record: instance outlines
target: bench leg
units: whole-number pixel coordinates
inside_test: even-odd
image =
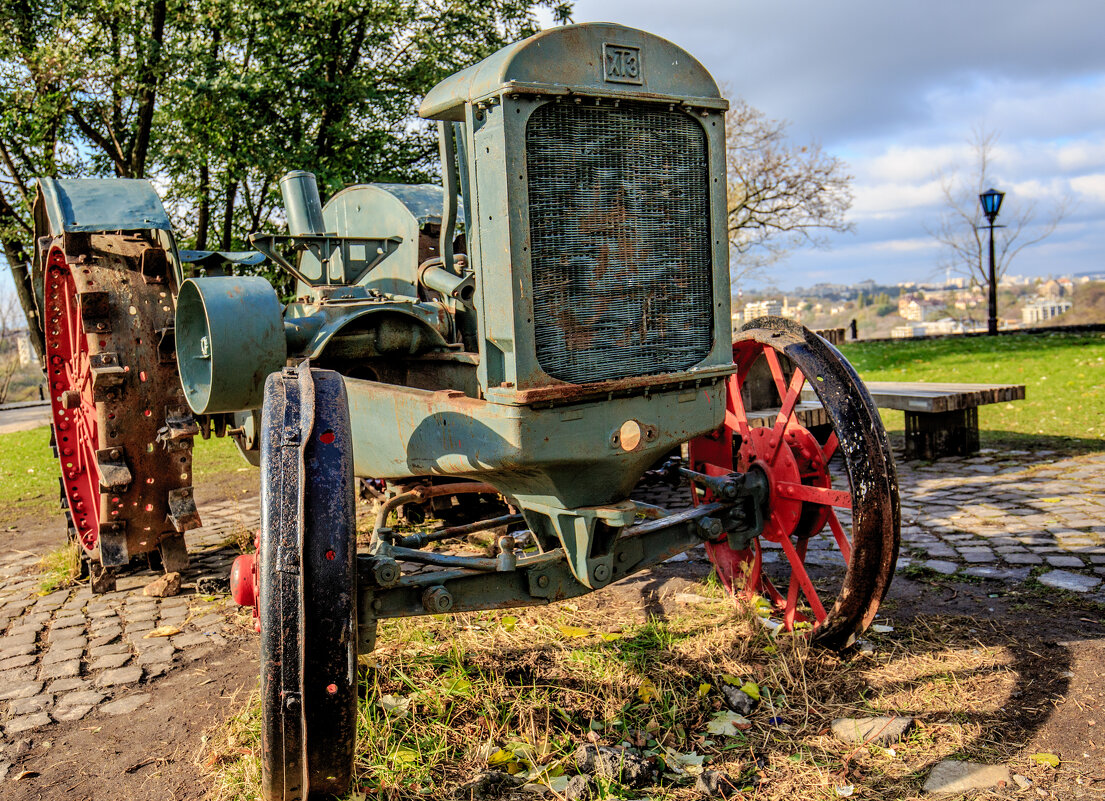
[[[937,413],[905,412],[905,458],[930,460],[953,455],[965,456],[977,453],[980,448],[977,407]]]

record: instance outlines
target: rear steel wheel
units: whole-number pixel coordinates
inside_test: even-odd
[[[341,376],[333,371],[311,370],[306,363],[271,376],[266,385],[261,434],[262,524],[258,573],[261,649],[263,790],[266,801],[288,801],[348,793],[351,781],[355,738],[357,665],[354,482],[347,400]]]
[[[733,548],[727,540],[705,546],[721,582],[734,594],[747,598],[759,594],[770,601],[788,630],[803,622],[811,625],[813,639],[830,647],[841,647],[870,624],[889,585],[897,556],[900,526],[897,482],[889,443],[875,405],[853,369],[835,347],[803,327],[782,318],[762,318],[745,325],[732,347],[738,371],[729,379],[725,423],[716,433],[690,442],[690,468],[712,476],[758,469],[767,476],[770,489],[764,532],[747,547]],[[783,577],[773,580],[764,564],[768,548],[782,554]],[[773,398],[771,413],[750,407],[749,399],[765,392]],[[802,392],[811,388],[820,404],[802,403]],[[818,576],[810,567],[829,567],[829,577]],[[829,587],[844,568],[835,594]],[[696,502],[707,495],[695,489]],[[752,386],[758,374],[764,386]]]
[[[171,352],[162,347],[164,338],[171,335],[173,316],[166,252],[136,234],[90,235],[79,255],[66,254],[60,238],[45,246],[44,299],[45,369],[50,393],[54,442],[61,469],[61,494],[73,533],[92,569],[95,591],[113,589],[112,568],[127,564],[133,556],[158,550],[166,570],[182,570],[188,562],[182,533],[201,524],[192,495],[192,435],[198,430],[186,407]]]

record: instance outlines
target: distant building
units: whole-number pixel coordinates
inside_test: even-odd
[[[943,302],[936,300],[925,298],[915,294],[903,294],[898,301],[898,314],[906,320],[921,322],[944,306]]]
[[[1022,311],[1022,323],[1027,324],[1033,324],[1046,321],[1059,316],[1068,311],[1073,305],[1070,301],[1055,299],[1048,297],[1037,297],[1025,305]]]
[[[16,332],[16,342],[19,362],[21,366],[26,366],[30,364],[34,361],[35,355],[27,328]]]
[[[752,302],[745,304],[744,311],[744,322],[748,322],[759,317],[766,316],[781,316],[783,306],[779,301],[775,300],[762,300],[764,301]]]

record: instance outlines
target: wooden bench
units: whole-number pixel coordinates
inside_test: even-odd
[[[910,382],[866,382],[867,388],[879,408],[905,411],[905,458],[931,460],[942,456],[974,454],[979,450],[978,406],[1025,399],[1025,385],[1004,385]]]
[[[1025,399],[1025,386],[918,382],[867,382],[866,386],[878,408],[900,410],[905,413],[905,458],[930,460],[945,456],[975,454],[980,449],[977,406]],[[827,415],[811,389],[807,388],[795,408],[798,421],[808,429],[829,424]],[[778,408],[761,408],[747,413],[751,426],[774,425]]]

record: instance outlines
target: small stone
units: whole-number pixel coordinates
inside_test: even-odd
[[[91,662],[88,669],[92,672],[96,672],[102,670],[108,670],[121,667],[129,661],[131,656],[128,651],[123,653],[106,654]]]
[[[161,647],[145,649],[140,652],[136,664],[143,665],[170,661],[174,652],[172,645],[166,644]]]
[[[727,799],[731,797],[737,797],[739,793],[739,788],[730,775],[721,771],[705,770],[696,778],[694,790],[704,797]]]
[[[929,559],[922,563],[924,567],[926,567],[935,572],[945,575],[949,575],[953,574],[959,569],[956,563],[944,560],[934,559]]]
[[[72,660],[44,665],[40,671],[39,677],[46,680],[53,679],[71,678],[79,675],[80,671],[80,662],[77,658]]]
[[[1009,771],[1005,765],[992,765],[948,760],[944,760],[934,766],[923,788],[924,792],[931,794],[941,794],[964,793],[977,789],[986,789],[1009,783],[1011,779]]]
[[[591,801],[598,795],[593,781],[590,776],[582,775],[575,775],[569,780],[563,791],[563,797],[565,801]]]
[[[1024,776],[1019,774],[1013,774],[1012,778],[1021,790],[1027,790],[1032,784],[1031,780]]]
[[[738,688],[722,684],[721,689],[727,705],[730,709],[743,715],[750,715],[755,705],[755,700],[746,693]]]
[[[886,746],[899,741],[910,729],[914,721],[912,717],[900,716],[881,716],[861,718],[839,718],[832,721],[831,728],[834,736],[846,743],[873,743],[877,745]]]
[[[0,662],[0,671],[23,667],[36,663],[37,657],[34,653],[25,655],[10,657]]]
[[[1004,555],[1004,559],[1011,564],[1031,565],[1040,564],[1044,561],[1040,556],[1032,553],[1012,553]]]
[[[1041,575],[1038,579],[1042,584],[1058,589],[1081,593],[1088,592],[1101,583],[1101,579],[1057,569]]]
[[[88,681],[80,678],[73,677],[69,678],[63,678],[51,683],[48,689],[52,693],[56,694],[87,690],[91,684]]]
[[[40,693],[43,687],[43,681],[30,681],[0,688],[0,700],[6,700],[31,697]]]
[[[1084,563],[1078,557],[1063,555],[1050,555],[1045,558],[1050,566],[1060,568],[1084,568]]]
[[[40,694],[38,695],[20,699],[15,699],[10,702],[8,711],[10,715],[15,716],[29,715],[38,712],[48,711],[53,704],[53,696],[49,694]]]
[[[202,576],[196,580],[196,593],[202,595],[212,595],[229,593],[230,589],[229,582],[229,578],[224,576]]]
[[[57,700],[56,705],[58,709],[73,706],[94,705],[99,703],[103,700],[104,696],[100,693],[90,690],[83,690],[81,691],[73,692],[60,696]]]
[[[521,784],[519,780],[507,773],[495,770],[489,770],[479,774],[470,781],[458,787],[453,796],[460,801],[477,801],[498,798]]]
[[[147,702],[151,696],[147,693],[141,693],[118,699],[102,706],[101,711],[106,714],[113,715],[128,714],[136,710]]]
[[[142,676],[142,667],[131,666],[129,667],[122,667],[106,671],[98,676],[95,682],[96,686],[101,687],[108,687],[138,682]]]
[[[579,746],[574,754],[577,767],[581,773],[593,774],[606,778],[613,779],[632,788],[637,788],[651,784],[655,776],[655,768],[650,760],[622,747],[610,747],[588,744]]]
[[[48,665],[80,658],[83,650],[80,648],[65,650],[59,650],[51,648],[42,659],[42,665]]]
[[[10,736],[14,734],[42,727],[48,725],[52,722],[50,716],[44,712],[37,713],[14,718],[8,721],[4,725],[4,730],[6,735]]]
[[[202,630],[208,630],[225,622],[225,618],[222,614],[214,613],[203,616],[191,621],[191,624]]]
[[[60,722],[80,720],[88,714],[93,708],[91,705],[82,705],[80,706],[71,706],[59,710],[55,710],[53,714],[54,718]]]
[[[181,588],[181,577],[179,572],[171,572],[163,575],[144,587],[143,592],[143,596],[156,597],[168,597],[178,595]]]

